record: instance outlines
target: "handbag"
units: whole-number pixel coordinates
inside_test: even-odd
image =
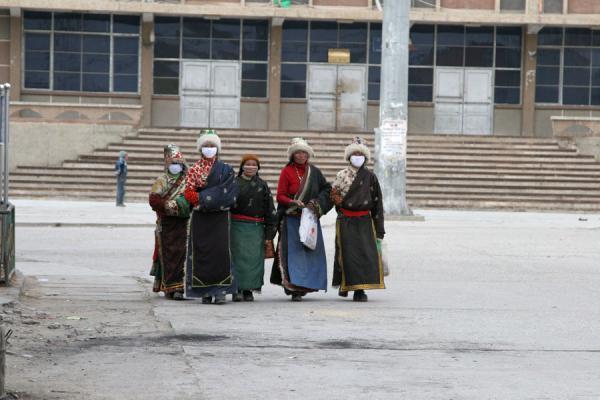
[[[273,240],[265,240],[264,253],[264,258],[267,259],[274,258],[275,254],[275,250]]]

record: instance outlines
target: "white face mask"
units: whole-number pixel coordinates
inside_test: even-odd
[[[183,168],[181,164],[170,164],[168,168],[169,172],[174,175],[175,175],[179,174],[182,170]]]
[[[215,147],[202,147],[201,151],[204,157],[209,158],[213,158],[217,153],[217,148]]]
[[[350,157],[350,161],[352,165],[356,168],[359,168],[364,164],[365,160],[365,156],[361,155],[353,155]]]
[[[257,166],[253,166],[245,165],[243,168],[244,174],[248,176],[253,176],[257,174],[258,168]]]

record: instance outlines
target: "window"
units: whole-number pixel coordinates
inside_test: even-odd
[[[505,11],[511,12],[518,11],[524,11],[525,9],[525,0],[501,0],[500,5],[500,10],[504,12]]]
[[[242,84],[241,93],[243,97],[254,97],[263,98],[267,97],[268,77],[269,42],[269,24],[267,20],[251,20],[225,19],[212,21],[202,18],[156,17],[155,21],[154,84],[154,94],[177,95],[179,91],[180,63],[184,60],[231,60],[242,61]]]
[[[537,68],[536,73],[536,103],[542,103],[573,105],[600,105],[600,33],[584,28],[543,28],[538,35]]]
[[[495,85],[495,104],[520,104],[521,82],[521,70],[522,56],[521,52],[522,44],[522,28],[518,27],[496,27],[495,68]]]
[[[138,93],[139,61],[139,38],[140,22],[138,16],[129,16],[97,14],[32,12],[26,11],[24,15],[24,36],[25,40],[24,53],[25,64],[24,69],[24,89],[45,89],[61,91],[107,92]]]
[[[287,20],[283,23],[282,30],[282,41],[281,90],[281,98],[306,98],[306,93],[307,63],[308,57],[308,40],[309,24],[305,21],[299,21]]]

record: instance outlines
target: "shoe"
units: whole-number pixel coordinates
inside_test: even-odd
[[[166,299],[173,299],[174,295],[174,293],[172,292],[168,292],[170,293],[165,293],[164,296]]]
[[[348,297],[348,291],[344,291],[340,288],[338,291],[338,296],[343,297]]]
[[[364,290],[356,290],[355,292],[354,290],[353,301],[360,302],[366,302],[368,301],[368,297]]]
[[[254,301],[254,299],[252,291],[246,290],[244,291],[243,292],[243,300],[246,301],[250,302]]]
[[[232,301],[235,302],[241,302],[243,299],[242,293],[239,291],[233,294],[232,295]]]
[[[177,301],[181,301],[184,300],[184,296],[182,292],[174,292],[172,296],[172,299]]]
[[[214,303],[214,304],[218,305],[222,305],[226,303],[226,300],[225,295],[218,295],[220,296],[215,296]]]
[[[298,302],[302,301],[302,296],[303,295],[299,294],[294,293],[293,295],[292,293],[291,301]]]
[[[212,302],[212,296],[207,296],[202,298],[202,304],[211,304]]]

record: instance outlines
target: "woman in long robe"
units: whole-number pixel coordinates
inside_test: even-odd
[[[317,224],[317,242],[316,249],[312,250],[302,244],[299,237],[299,231],[301,212],[304,207],[309,208],[319,218],[327,213],[332,207],[330,196],[331,187],[319,169],[308,161],[310,157],[314,157],[314,151],[303,138],[294,138],[288,150],[289,163],[281,170],[277,193],[279,224],[279,239],[270,279],[271,283],[283,286],[286,294],[291,295],[293,301],[300,301],[306,293],[327,289],[327,265],[322,233],[320,223]]]
[[[186,254],[186,245],[187,227],[190,211],[189,203],[184,198],[185,181],[187,169],[184,157],[177,146],[172,143],[164,147],[165,171],[153,184],[149,197],[149,203],[152,209],[156,212],[157,218],[155,234],[155,247],[151,275],[155,277],[153,291],[158,292],[162,291],[168,299],[182,300],[184,289],[183,283]]]
[[[260,292],[264,282],[264,270],[265,246],[271,245],[276,232],[277,215],[274,206],[272,194],[266,182],[259,177],[260,161],[256,155],[245,155],[242,159],[237,179],[239,190],[236,203],[232,209],[231,224],[231,250],[238,292],[232,296],[234,301],[254,301],[253,291]]]
[[[349,291],[354,291],[353,300],[364,302],[368,301],[368,297],[364,291],[368,289],[385,289],[382,261],[378,243],[384,238],[384,213],[381,189],[377,177],[365,166],[371,154],[363,138],[356,137],[350,145],[345,149],[345,158],[349,165],[337,174],[331,190],[331,198],[336,207],[338,214],[336,222],[336,249],[334,266],[333,287],[339,287],[339,296],[347,297]]]
[[[187,259],[185,274],[185,296],[192,298],[202,298],[203,304],[210,304],[214,298],[214,304],[225,304],[225,294],[236,293],[233,269],[230,254],[230,208],[235,202],[238,190],[233,169],[227,164],[218,159],[221,147],[221,140],[213,130],[207,130],[202,133],[197,142],[197,147],[203,157],[190,168],[186,180],[185,197],[193,208],[189,227]]]

